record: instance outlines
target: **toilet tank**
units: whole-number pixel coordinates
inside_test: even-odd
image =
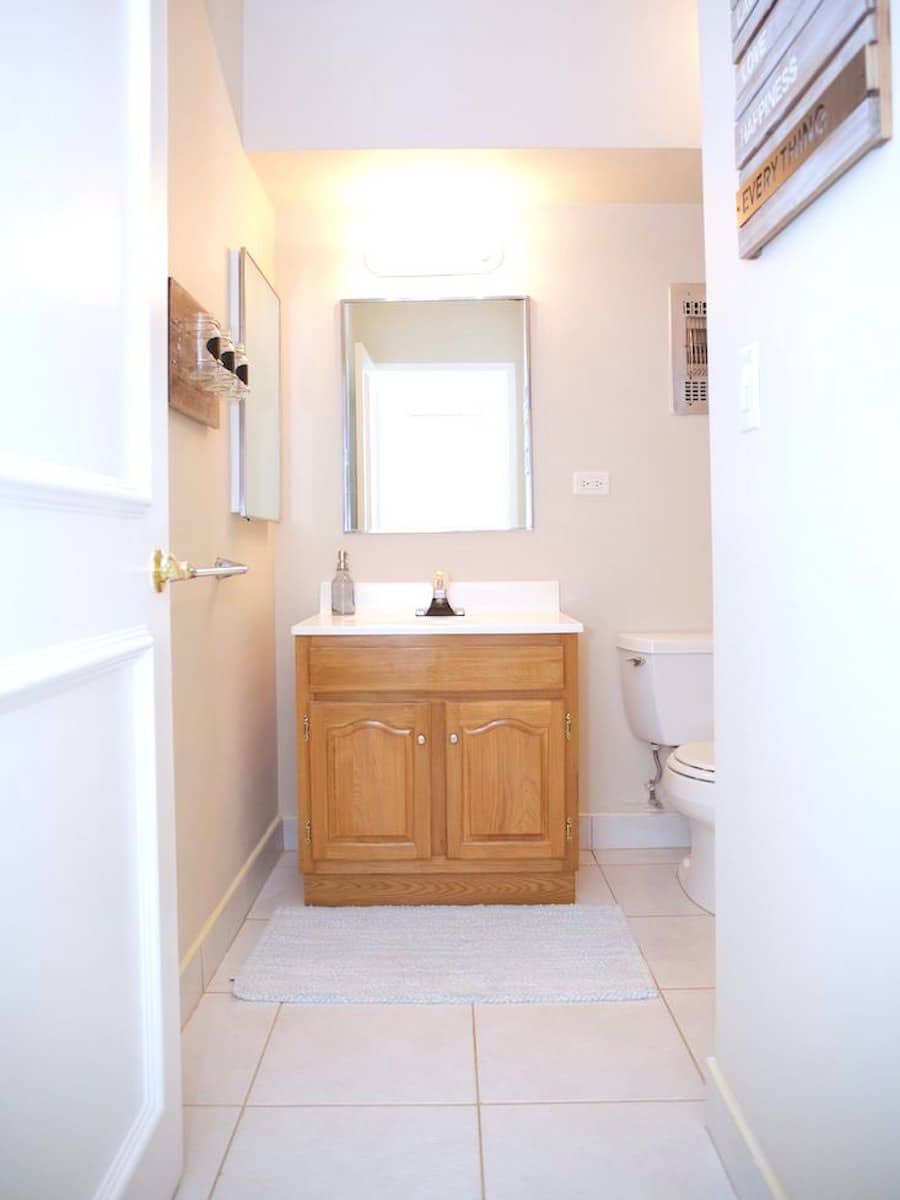
[[[664,746],[676,746],[688,742],[713,740],[713,639],[711,633],[675,633],[624,633],[619,635],[617,644],[625,708],[630,727],[638,739]]]

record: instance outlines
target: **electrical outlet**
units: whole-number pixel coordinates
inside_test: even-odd
[[[581,471],[573,474],[573,491],[575,495],[586,496],[608,496],[610,491],[609,473],[600,471]]]

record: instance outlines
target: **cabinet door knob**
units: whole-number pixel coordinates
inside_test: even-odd
[[[452,745],[456,745],[459,741],[459,737],[457,733],[450,733],[449,740]]]
[[[425,745],[427,741],[426,735],[421,733],[417,735],[417,743],[420,745]]]

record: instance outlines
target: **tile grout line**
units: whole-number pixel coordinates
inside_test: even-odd
[[[601,862],[598,856],[599,851],[592,848],[590,852],[597,866],[602,868],[605,866],[621,866],[625,867],[640,866],[672,866],[676,867],[682,858],[669,860],[652,859],[641,862],[637,861],[628,862],[624,861],[613,861],[605,864]],[[673,848],[688,851],[688,847],[682,848]],[[639,853],[639,851],[633,850],[628,853]]]
[[[211,1200],[218,1186],[226,1159],[231,1149],[244,1116],[249,1098],[258,1075],[263,1058],[269,1046],[275,1026],[283,1006],[280,1002],[277,1007],[250,1081],[235,1124],[221,1158],[211,1187],[205,1200]]]
[[[481,1200],[486,1200],[484,1154],[479,1073],[475,1006],[474,1003],[471,1007],[471,1017],[472,1037],[474,1060],[476,1111],[478,1138]]]
[[[705,1077],[681,1027],[665,996],[665,992],[658,978],[636,937],[635,942],[648,968],[656,986],[659,998],[673,1023],[675,1029],[704,1085],[706,1081]]]
[[[690,917],[703,916],[714,918],[714,914],[708,912],[697,905],[687,896],[677,876],[677,870],[673,870],[673,875],[682,893],[688,901],[697,910],[683,913],[652,913],[625,913],[626,917],[650,917],[656,919],[663,917],[668,918],[686,916]],[[606,873],[605,867],[596,860],[602,876],[617,904],[622,908],[622,903],[617,897],[611,881]],[[677,864],[669,863],[648,863],[644,864],[621,864],[627,867],[642,866],[669,866],[677,869]],[[616,866],[620,864],[606,864],[606,866]]]
[[[707,1083],[703,1072],[674,1013],[668,1003],[662,986],[638,940],[634,938],[635,943],[655,984],[659,998],[673,1023],[675,1029],[703,1083]],[[602,865],[598,863],[601,873],[614,897],[618,901],[611,883],[607,877]],[[702,912],[698,914],[683,914],[690,917],[700,915],[708,917],[712,915]]]
[[[479,1105],[464,1101],[412,1101],[408,1102],[386,1103],[355,1102],[339,1103],[256,1104],[246,1106],[258,1110],[331,1110],[356,1109],[360,1110],[377,1109],[442,1109],[447,1108],[470,1109]],[[583,1100],[562,1100],[558,1099],[531,1101],[500,1100],[487,1102],[482,1101],[479,1107],[560,1107],[633,1104],[687,1104],[698,1103],[697,1099],[688,1097],[663,1097],[643,1096],[636,1098],[603,1098]],[[186,1108],[200,1109],[239,1108],[235,1105],[187,1105]]]
[[[692,1049],[685,1035],[675,1014],[671,1008],[665,995],[665,991],[657,985],[662,1002],[670,1016],[681,1039],[702,1081],[705,1086],[707,1081],[699,1062]]]
[[[602,865],[597,860],[597,866],[600,872],[602,878],[614,900],[617,906],[621,908],[621,903],[618,898],[612,885],[607,877]]]

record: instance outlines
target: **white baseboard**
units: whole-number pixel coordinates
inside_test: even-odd
[[[283,848],[282,818],[278,815],[271,823],[231,883],[182,959],[180,966],[181,1000],[181,1024],[186,1023],[216,971],[263,885],[277,862]]]
[[[788,1200],[787,1194],[779,1182],[748,1125],[733,1094],[725,1081],[715,1058],[706,1059],[708,1082],[706,1105],[706,1122],[707,1128],[739,1200]]]
[[[298,819],[295,817],[283,817],[282,821],[284,850],[296,850],[298,847]]]
[[[670,847],[688,846],[691,842],[688,822],[680,813],[664,811],[585,813],[581,814],[580,827],[582,834],[581,847],[587,849],[618,849]]]

